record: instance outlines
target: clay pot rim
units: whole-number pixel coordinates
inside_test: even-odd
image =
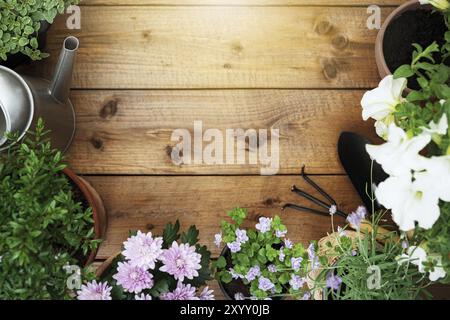
[[[84,181],[70,168],[67,167],[62,170],[62,173],[66,175],[76,186],[80,190],[84,197],[87,202],[92,209],[94,223],[95,240],[102,239],[102,234],[101,221],[99,215],[98,209],[95,203],[96,203],[90,191],[86,186]],[[95,257],[98,251],[98,247],[90,253],[85,263],[86,266],[92,263],[95,259]]]
[[[110,268],[113,262],[117,257],[121,255],[121,252],[119,251],[112,255],[106,260],[102,262],[102,263],[97,269],[95,273],[97,278],[99,278],[100,279],[105,272]]]
[[[387,67],[386,61],[384,57],[384,36],[387,29],[391,22],[397,18],[398,16],[407,11],[417,10],[418,8],[431,9],[431,5],[424,5],[420,4],[419,0],[411,0],[396,8],[386,19],[383,24],[377,35],[375,46],[375,50],[376,62],[379,74],[381,78],[385,77],[392,74],[391,70]]]

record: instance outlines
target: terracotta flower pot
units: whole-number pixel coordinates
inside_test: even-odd
[[[84,179],[77,175],[70,168],[66,168],[62,171],[79,190],[82,194],[87,203],[92,209],[94,223],[95,239],[101,239],[105,236],[107,224],[107,218],[106,211],[104,207],[103,202],[101,198],[95,189]],[[87,257],[86,265],[92,263],[96,256],[97,250],[95,250],[90,253],[88,259]]]
[[[375,46],[375,57],[378,70],[380,77],[383,78],[392,73],[387,65],[384,54],[384,39],[386,31],[389,26],[392,22],[394,20],[404,12],[409,11],[416,10],[420,8],[425,9],[431,9],[431,5],[421,5],[418,0],[412,0],[407,2],[400,6],[391,13],[387,18],[383,24],[377,36]]]
[[[103,276],[106,271],[108,271],[114,261],[121,253],[122,252],[117,252],[117,253],[111,256],[106,260],[97,268],[96,272],[96,276],[99,280]]]

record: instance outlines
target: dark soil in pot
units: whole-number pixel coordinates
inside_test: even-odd
[[[250,291],[250,287],[244,283],[241,279],[235,279],[229,283],[225,283],[218,281],[221,289],[226,298],[230,300],[235,300],[234,298],[237,293],[241,293],[245,297],[250,297],[251,295]],[[227,263],[226,268],[228,270],[233,267],[230,250],[226,247],[221,251],[221,256],[225,257]],[[274,297],[273,300],[282,300],[282,297]],[[273,245],[278,249],[282,246]]]
[[[29,63],[31,60],[29,57],[19,52],[19,53],[14,54],[8,56],[7,61],[4,61],[0,59],[0,65],[7,67],[11,69],[14,69],[23,64]],[[47,35],[48,30],[49,30],[51,25],[46,21],[42,21],[44,22],[41,22],[41,27],[38,33],[37,40],[38,38],[38,48],[39,50],[43,50],[46,45]]]
[[[383,50],[386,63],[392,73],[403,64],[411,64],[412,54],[415,49],[412,45],[414,43],[421,45],[424,49],[435,41],[440,45],[445,44],[444,36],[447,28],[442,14],[430,10],[421,9],[404,12],[393,21],[386,30],[383,43]],[[420,89],[416,79],[411,78],[407,86],[412,89]],[[435,54],[436,63],[440,63],[441,59],[439,54]]]
[[[245,285],[241,279],[236,279],[229,283],[224,283],[220,281],[219,282],[220,287],[226,298],[230,300],[235,300],[234,298],[237,293],[240,293],[247,297],[251,296],[250,289],[247,285]],[[226,268],[228,270],[233,267],[232,262],[230,249],[226,248],[222,251],[221,255],[225,257],[227,263]]]

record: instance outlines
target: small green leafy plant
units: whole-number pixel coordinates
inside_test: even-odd
[[[0,154],[0,299],[69,299],[70,293],[66,284],[69,275],[65,269],[67,265],[82,265],[86,262],[88,253],[98,247],[98,240],[94,240],[94,236],[92,210],[83,206],[75,195],[73,187],[62,171],[65,167],[61,153],[53,149],[46,137],[43,121],[39,120],[35,132],[30,132],[22,142],[16,141],[14,137],[9,136],[11,144],[7,150]]]
[[[425,272],[421,274],[417,267],[418,261],[411,257],[414,247],[409,245],[414,241],[409,242],[405,233],[400,234],[396,231],[381,231],[380,221],[386,212],[380,212],[373,215],[370,229],[362,225],[355,231],[350,231],[348,226],[328,236],[327,241],[322,244],[321,257],[330,263],[322,265],[322,270],[315,280],[315,290],[320,290],[325,298],[336,300],[413,300],[425,298],[429,296],[426,288],[430,283]]]
[[[237,292],[233,298],[238,299],[261,299],[291,297],[298,299],[302,298],[309,299],[309,292],[305,290],[306,276],[311,269],[318,266],[319,262],[314,259],[315,244],[311,244],[307,251],[302,244],[293,244],[290,240],[285,238],[287,231],[279,216],[272,218],[260,218],[258,223],[254,229],[240,229],[247,216],[247,210],[237,208],[227,213],[233,222],[222,221],[221,226],[222,232],[216,235],[216,245],[220,245],[223,240],[227,248],[225,256],[221,256],[215,263],[216,278],[224,284],[240,281],[248,288],[251,296],[246,296],[241,292]]]
[[[213,291],[204,285],[211,279],[210,258],[211,254],[206,247],[199,244],[199,232],[195,226],[191,226],[186,232],[180,232],[180,224],[178,219],[175,224],[170,223],[166,225],[162,237],[154,237],[151,232],[145,233],[140,231],[132,233],[124,243],[121,253],[116,257],[112,263],[98,279],[84,284],[78,292],[78,300],[210,300],[214,299]],[[200,287],[204,287],[201,292]]]
[[[78,4],[79,0],[29,0],[25,1],[19,0],[0,0],[0,60],[6,61],[9,56],[20,52],[34,60],[39,60],[48,56],[48,54],[41,52],[38,47],[38,33],[41,27],[42,22],[45,21],[52,24],[56,16],[63,13],[68,6]]]

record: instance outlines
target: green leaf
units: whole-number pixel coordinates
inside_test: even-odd
[[[398,79],[399,78],[408,78],[413,76],[414,74],[414,72],[410,65],[401,65],[394,73],[394,78]]]

